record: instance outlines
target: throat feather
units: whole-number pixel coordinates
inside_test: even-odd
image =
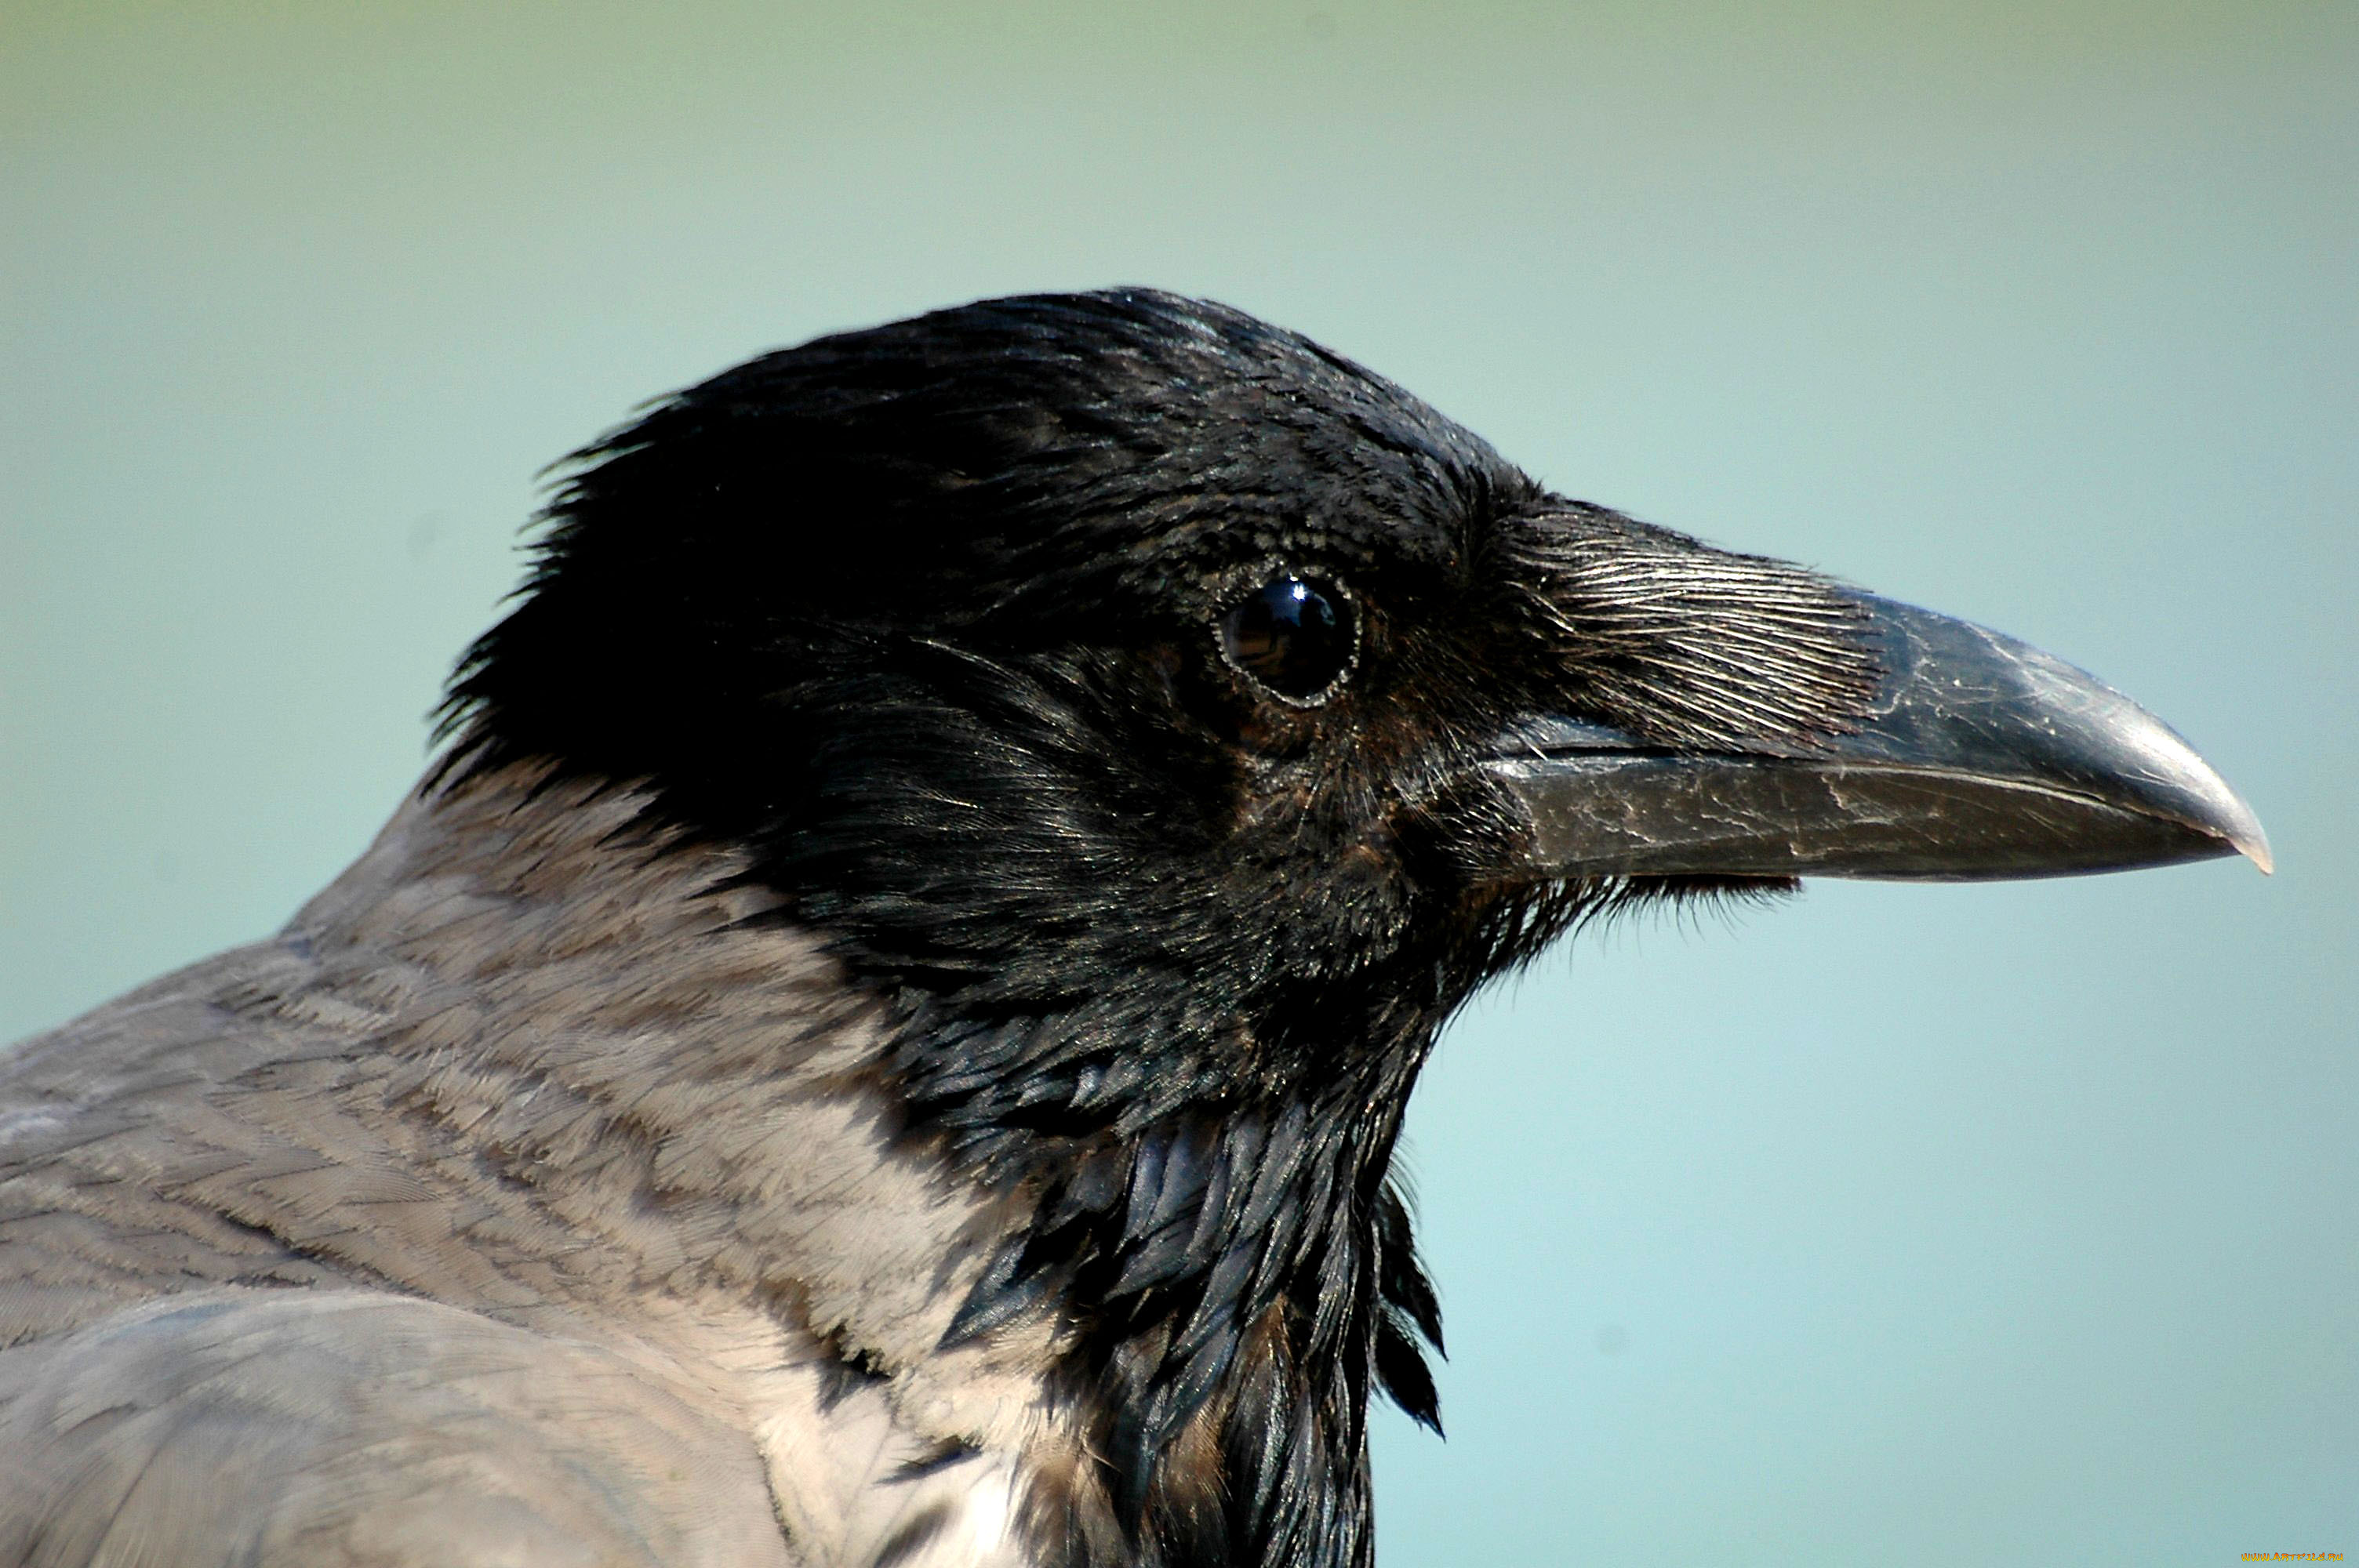
[[[1027,1517],[1042,1561],[1088,1568],[1124,1563],[1173,1568],[1278,1562],[1353,1568],[1371,1560],[1365,1408],[1372,1390],[1388,1392],[1418,1421],[1439,1426],[1424,1347],[1440,1346],[1439,1310],[1415,1250],[1406,1197],[1388,1175],[1404,1094],[1370,1094],[1335,1085],[1330,1095],[1164,1117],[1141,1129],[1030,1133],[1019,1158],[995,1145],[994,1162],[1027,1192],[1031,1221],[1006,1236],[964,1302],[945,1342],[953,1346],[1045,1314],[1066,1349],[1049,1383],[1082,1443],[1074,1459],[1038,1476]]]

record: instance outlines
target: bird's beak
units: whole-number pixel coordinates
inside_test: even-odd
[[[1865,634],[1882,669],[1880,690],[1856,729],[1813,745],[1768,745],[1709,752],[1647,744],[1614,730],[1564,719],[1536,719],[1506,735],[1488,767],[1527,816],[1526,870],[1549,876],[1821,876],[1965,881],[2089,873],[2242,853],[2268,872],[2272,852],[2253,810],[2190,745],[2153,715],[2083,672],[2005,635],[1909,606],[1860,594]]]

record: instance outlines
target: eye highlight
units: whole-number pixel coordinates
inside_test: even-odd
[[[1222,652],[1228,664],[1282,702],[1298,707],[1313,707],[1324,701],[1347,679],[1359,655],[1359,626],[1355,605],[1348,592],[1332,582],[1285,574],[1273,579],[1233,607],[1219,623]]]

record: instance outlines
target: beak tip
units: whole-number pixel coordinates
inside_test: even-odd
[[[2254,809],[2223,777],[2173,732],[2162,730],[2181,752],[2178,778],[2192,809],[2192,826],[2222,843],[2221,854],[2236,853],[2250,860],[2263,875],[2274,875],[2274,849]],[[2157,729],[2162,729],[2159,720],[2148,720]]]

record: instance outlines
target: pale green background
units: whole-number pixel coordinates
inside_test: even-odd
[[[0,20],[5,867],[0,1034],[51,1024],[164,968],[268,930],[361,848],[418,769],[439,676],[513,580],[536,470],[652,395],[766,346],[994,292],[1138,281],[1212,294],[1309,331],[1413,387],[1561,489],[1997,624],[2099,670],[2171,719],[2251,796],[2278,846],[2276,879],[2228,863],[2093,881],[1965,890],[1820,885],[1786,908],[1591,938],[1481,1007],[1450,1036],[1411,1119],[1430,1251],[1450,1310],[1446,1446],[1386,1415],[1376,1444],[1386,1563],[2229,1564],[2245,1551],[2359,1549],[2359,1028],[2354,1028],[2354,523],[2359,478],[2359,4],[1273,6],[808,10],[774,5],[36,6],[7,0]]]

